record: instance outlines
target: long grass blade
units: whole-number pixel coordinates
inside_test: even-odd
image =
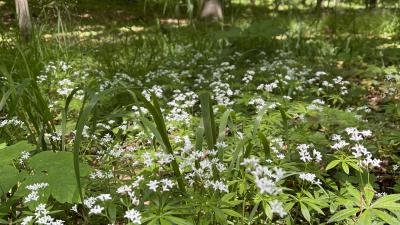
[[[61,147],[62,151],[65,151],[65,141],[66,127],[68,111],[69,105],[72,100],[74,95],[79,89],[80,88],[75,88],[68,96],[65,102],[65,104],[64,108],[62,112],[62,145]]]
[[[153,104],[146,99],[140,92],[129,92],[134,95],[133,98],[138,100],[139,102],[144,104],[145,108],[149,111],[153,118],[157,132],[155,132],[154,126],[149,126],[148,127],[149,123],[145,123],[144,125],[151,130],[158,140],[162,145],[167,153],[174,155],[174,152],[170,143],[164,119],[156,97],[153,93],[152,96],[152,100]],[[180,189],[183,193],[186,193],[185,186],[180,172],[179,167],[175,159],[173,159],[171,163],[172,168],[176,177],[177,177],[177,182]],[[145,121],[142,117],[142,122]]]
[[[88,121],[90,112],[91,112],[97,103],[98,99],[98,95],[91,93],[90,92],[88,99],[88,104],[83,107],[82,107],[76,126],[76,132],[75,139],[73,147],[73,160],[76,179],[80,197],[80,198],[83,203],[83,196],[80,178],[79,157],[80,150],[80,146],[82,139],[82,134],[84,127],[87,122]]]
[[[211,151],[214,147],[216,143],[216,136],[217,136],[216,132],[216,128],[214,118],[214,116],[211,103],[211,98],[210,93],[206,92],[204,92],[199,95],[201,107],[202,116],[205,133],[206,140],[208,147]]]

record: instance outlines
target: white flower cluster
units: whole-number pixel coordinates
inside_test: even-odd
[[[153,93],[159,98],[165,97],[163,95],[164,92],[161,86],[157,85],[153,85],[155,86],[151,86],[153,87],[147,90],[142,91],[143,96],[149,101],[151,100],[151,93]]]
[[[23,153],[22,151],[18,160],[19,165],[20,164],[24,164],[25,161],[30,158],[31,154],[29,152],[23,151]]]
[[[158,192],[170,191],[171,189],[174,185],[173,181],[167,178],[164,178],[159,181],[155,180],[151,180],[147,185],[149,188],[151,190],[155,192],[160,191]],[[158,190],[159,187],[161,187],[161,190]]]
[[[129,209],[131,210],[127,210],[124,215],[124,218],[126,218],[132,222],[134,224],[141,224],[141,217],[142,219],[140,212],[134,209]]]
[[[282,205],[282,203],[277,200],[272,200],[274,201],[269,201],[269,204],[271,208],[272,213],[276,213],[282,218],[287,215],[287,213],[284,209]]]
[[[274,89],[278,88],[279,81],[277,80],[275,80],[275,81],[269,84],[260,84],[257,88],[257,90],[260,90],[268,92],[273,92]]]
[[[355,158],[360,160],[359,165],[366,168],[380,167],[382,161],[379,159],[373,158],[371,153],[367,149],[364,145],[359,143],[367,138],[372,136],[372,132],[369,130],[364,130],[360,131],[354,127],[350,127],[345,129],[349,140],[355,143],[351,144],[345,140],[343,140],[342,136],[338,135],[339,134],[334,134],[331,139],[336,142],[331,146],[332,149],[339,150],[343,150],[350,149],[352,150],[352,154]]]
[[[50,214],[50,212],[46,209],[46,205],[42,203],[35,208],[34,216],[28,216],[23,218],[21,224],[22,225],[29,225],[33,220],[36,224],[43,225],[63,225],[65,221],[61,220],[56,220],[48,214]]]
[[[55,132],[53,133],[45,133],[44,136],[50,140],[53,141],[60,141],[62,140],[62,136],[61,132]]]
[[[89,210],[89,215],[95,215],[102,214],[102,213],[105,208],[100,204],[103,202],[112,200],[112,198],[110,194],[101,194],[96,197],[89,197],[85,199],[84,200],[84,206],[88,208]]]
[[[316,175],[311,173],[300,173],[299,176],[300,179],[303,180],[307,181],[313,184],[321,185],[321,181],[318,179],[316,179]]]
[[[230,99],[239,93],[239,90],[234,91],[233,92],[228,83],[224,83],[220,81],[215,81],[211,83],[210,86],[212,89],[213,93],[213,97],[219,105],[229,106],[234,104],[234,101]]]
[[[144,177],[143,176],[139,176],[135,178],[137,179],[131,184],[129,185],[124,185],[119,187],[116,192],[121,195],[128,195],[132,204],[137,206],[140,202],[138,198],[135,194],[135,192],[134,192],[137,187],[139,187],[140,183],[144,180]]]
[[[277,158],[282,160],[283,159],[285,158],[284,151],[287,147],[284,142],[282,138],[274,138],[270,140],[272,145],[271,147],[272,153],[276,154]]]
[[[36,183],[26,186],[26,190],[27,189],[31,191],[28,195],[24,197],[24,203],[27,203],[33,201],[37,201],[39,198],[39,190],[48,187],[49,184],[47,183]]]
[[[98,169],[95,170],[95,171],[89,174],[89,178],[94,179],[109,179],[113,177],[114,175],[112,171],[111,170],[106,172],[107,171],[102,171]]]
[[[314,149],[312,149],[312,151],[310,154],[309,149],[311,148],[315,148],[314,147],[313,145],[305,144],[299,144],[297,147],[298,153],[299,151],[300,159],[304,162],[312,162],[310,161],[320,162],[322,159],[322,154],[318,151]]]
[[[323,111],[323,107],[325,104],[326,103],[322,100],[320,99],[317,99],[313,100],[311,104],[307,106],[307,109],[312,110],[318,111],[321,112]]]
[[[61,88],[57,89],[57,93],[63,96],[67,96],[71,93],[73,89],[73,85],[74,85],[72,81],[68,79],[64,79],[58,82],[58,86]]]
[[[245,84],[246,84],[250,83],[253,79],[254,74],[255,76],[255,71],[251,70],[247,70],[242,80]]]
[[[198,96],[193,91],[183,92],[179,90],[174,90],[174,93],[172,97],[172,101],[168,102],[167,105],[171,107],[172,107],[171,112],[166,116],[166,120],[169,121],[181,121],[188,125],[190,122],[190,118],[191,118],[190,114],[185,110],[187,110],[193,107],[198,101]]]
[[[19,120],[15,117],[11,119],[5,119],[0,121],[0,128],[10,125],[12,125],[18,127],[23,128],[24,123],[20,120]]]
[[[272,170],[266,166],[259,165],[259,160],[253,157],[250,158],[245,158],[241,165],[247,167],[246,171],[250,172],[253,176],[255,180],[256,185],[260,191],[261,195],[262,194],[276,195],[282,192],[282,188],[277,185],[277,182],[285,177],[285,172],[281,168],[275,167]]]

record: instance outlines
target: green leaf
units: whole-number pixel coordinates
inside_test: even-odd
[[[270,218],[270,221],[273,217],[273,213],[272,210],[270,206],[267,202],[263,202],[264,213],[265,213],[269,220]]]
[[[209,93],[210,92],[203,92],[199,94],[203,123],[205,131],[206,140],[209,150],[214,149],[214,148],[216,141],[216,135],[217,137],[215,123],[214,119],[214,115],[211,102],[211,97]]]
[[[62,132],[61,136],[62,140],[62,145],[61,149],[64,151],[66,150],[65,147],[65,138],[67,122],[67,118],[69,105],[72,100],[74,95],[79,89],[80,88],[75,88],[67,97],[64,108],[62,112]]]
[[[11,95],[12,91],[12,89],[9,89],[3,96],[1,100],[0,101],[0,110],[1,112],[3,108],[7,102],[8,97]]]
[[[237,217],[241,218],[242,216],[241,214],[233,210],[229,209],[221,209],[224,213],[225,214],[229,216],[236,217]]]
[[[357,223],[361,225],[370,225],[372,221],[372,217],[371,212],[370,210],[365,210],[359,217]]]
[[[341,161],[339,160],[334,160],[332,161],[327,165],[326,170],[327,171],[333,168],[338,165]]]
[[[21,178],[21,176],[18,170],[14,167],[10,165],[4,164],[5,165],[0,165],[0,197],[7,193],[14,185],[16,185]]]
[[[170,154],[175,154],[170,143],[164,119],[161,112],[156,96],[152,92],[152,99],[153,105],[139,92],[134,93],[130,91],[131,94],[138,104],[138,100],[143,103],[146,108],[152,116],[156,126],[158,132],[154,133],[156,135],[159,135],[162,140],[160,143],[165,147],[165,151]],[[173,159],[171,163],[174,173],[176,177],[179,188],[183,193],[186,192],[184,183],[180,172],[179,167],[175,159]],[[154,132],[154,128],[153,131]]]
[[[348,174],[349,174],[349,167],[346,162],[342,162],[342,167],[345,173]]]
[[[270,159],[271,157],[270,144],[265,135],[261,132],[260,133],[259,131],[258,136],[263,146],[264,153],[265,155],[265,159]]]
[[[160,218],[160,225],[174,225],[172,223],[167,220],[163,218]]]
[[[399,205],[400,207],[400,204],[399,204],[395,202],[400,200],[400,194],[390,194],[392,195],[387,195],[382,197],[375,201],[371,207],[374,208],[385,208],[387,209],[388,207],[392,208],[397,206],[395,205]]]
[[[88,121],[90,112],[92,111],[98,100],[98,95],[96,94],[90,93],[89,98],[89,102],[85,107],[81,109],[76,126],[76,133],[74,142],[73,147],[73,163],[75,175],[76,183],[77,187],[74,189],[78,191],[80,198],[81,202],[83,202],[83,198],[82,187],[80,180],[81,175],[80,170],[79,158],[80,150],[80,146],[82,139],[82,134],[84,127]]]
[[[219,141],[223,141],[223,140],[225,136],[225,129],[227,125],[228,120],[231,113],[231,110],[226,110],[228,111],[225,111],[220,120],[219,128],[218,139]]]
[[[375,214],[376,215],[382,220],[390,225],[396,225],[400,224],[400,220],[383,211],[375,209],[371,209]]]
[[[310,222],[311,218],[309,210],[307,207],[307,206],[300,202],[300,206],[303,217],[309,222]]]
[[[180,217],[170,216],[164,216],[165,219],[168,220],[177,225],[193,225],[193,223],[192,222],[185,219],[179,218]]]
[[[348,208],[350,209],[345,209],[338,212],[333,215],[327,222],[328,223],[336,222],[344,220],[349,218],[353,215],[359,211],[359,209],[357,208]]]
[[[34,174],[26,178],[17,192],[19,196],[24,196],[30,192],[25,187],[31,184],[44,182],[50,185],[42,191],[52,195],[59,203],[78,203],[80,198],[73,163],[73,153],[69,152],[55,152],[45,151],[37,154],[28,160],[30,167],[34,170]],[[79,167],[81,168],[81,175],[84,176],[88,175],[90,167],[86,164],[80,163]]]
[[[10,164],[13,162],[11,161],[18,158],[22,155],[20,154],[25,151],[28,152],[32,151],[36,149],[36,146],[31,144],[26,141],[21,141],[13,145],[0,149],[0,164]]]
[[[365,185],[364,189],[365,201],[368,208],[371,204],[371,202],[374,196],[375,192],[373,188],[370,184],[366,184],[368,185]]]
[[[199,126],[197,129],[196,134],[195,149],[196,151],[200,151],[202,150],[203,142],[204,128]]]
[[[359,172],[363,173],[363,172],[362,168],[357,165],[357,164],[353,162],[349,162],[348,160],[347,164],[351,166],[353,168]]]

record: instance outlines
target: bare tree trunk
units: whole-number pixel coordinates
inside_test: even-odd
[[[31,20],[29,11],[28,0],[15,0],[16,10],[16,12],[18,20],[19,27],[22,39],[26,41],[28,41],[30,39],[32,28]]]
[[[223,18],[222,6],[220,2],[217,0],[206,0],[203,5],[201,13],[201,18],[208,18],[210,17],[216,20],[222,20]]]

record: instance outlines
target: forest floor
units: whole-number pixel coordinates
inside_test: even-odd
[[[45,7],[32,6],[34,36],[28,44],[18,40],[15,16],[12,6],[0,1],[0,206],[0,223],[38,224],[103,224],[322,224],[333,222],[348,224],[400,224],[399,152],[400,148],[400,17],[397,9],[357,9],[291,10],[271,11],[260,6],[234,5],[227,9],[224,21],[219,23],[178,19],[171,5],[167,5],[165,15],[160,5],[140,5],[117,0],[109,4],[79,4],[69,8],[53,5]],[[183,7],[181,18],[186,17]]]

